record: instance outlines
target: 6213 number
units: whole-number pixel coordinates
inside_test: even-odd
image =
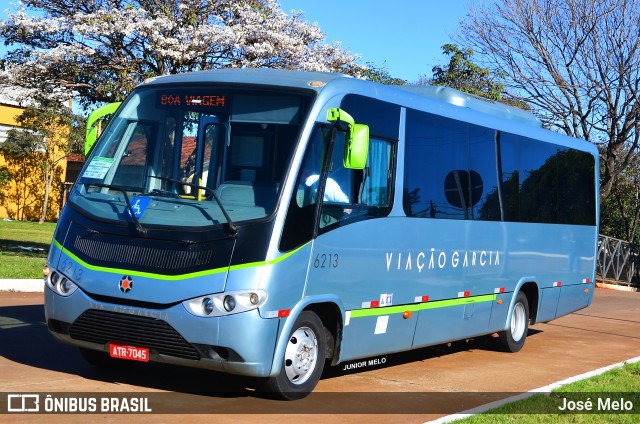
[[[317,254],[314,260],[314,268],[337,268],[339,263],[339,255],[336,253],[323,253],[321,254]]]

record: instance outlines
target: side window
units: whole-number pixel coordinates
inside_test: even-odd
[[[521,143],[520,174],[521,183],[520,190],[520,221],[538,223],[558,223],[558,179],[557,150],[556,146],[523,138]]]
[[[497,195],[498,191],[498,183],[496,161],[496,145],[499,141],[499,132],[495,130],[470,124],[469,139],[469,158],[471,182],[471,194],[470,211],[468,219],[501,221],[500,204],[495,207],[491,207],[492,202],[502,199]],[[473,175],[477,175],[474,180]]]
[[[360,192],[360,201],[362,204],[374,207],[389,207],[391,203],[392,179],[392,162],[393,144],[385,140],[370,138],[369,153]]]
[[[405,211],[408,216],[418,217],[452,219],[468,219],[474,203],[478,196],[477,191],[479,175],[475,172],[469,172],[468,132],[470,127],[465,123],[425,113],[407,110],[405,165],[405,181],[404,204]]]
[[[591,225],[595,225],[596,221],[595,215],[595,180],[594,176],[595,160],[593,156],[588,153],[567,149],[558,152],[558,195],[559,211],[558,216],[560,224]]]
[[[520,218],[520,137],[512,134],[500,132],[496,142],[497,156],[502,160],[498,163],[499,169],[499,186],[501,187],[502,195],[503,221],[517,222]]]
[[[408,110],[406,128],[404,208],[407,216],[429,218],[585,225],[595,225],[595,159],[591,154],[532,139],[413,110]]]
[[[334,142],[323,194],[323,202],[320,215],[319,229],[321,233],[346,224],[386,215],[390,210],[391,203],[392,173],[392,160],[394,148],[394,143],[382,139],[370,138],[369,151],[365,168],[361,170],[345,169],[343,163],[345,138],[344,133],[338,133]]]

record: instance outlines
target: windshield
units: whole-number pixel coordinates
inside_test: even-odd
[[[197,85],[193,86],[142,88],[133,93],[115,116],[92,153],[75,187],[70,201],[85,211],[99,218],[122,221],[139,221],[139,225],[201,227],[263,218],[271,214],[275,207],[292,152],[297,141],[309,98],[298,94],[278,92],[241,90],[222,87]]]

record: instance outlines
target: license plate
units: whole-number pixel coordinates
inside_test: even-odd
[[[110,346],[110,357],[116,358],[139,361],[144,362],[149,362],[149,349],[140,347],[128,346],[111,343]]]

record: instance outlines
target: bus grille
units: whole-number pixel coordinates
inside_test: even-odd
[[[130,243],[115,243],[90,239],[77,236],[73,247],[91,259],[124,266],[134,266],[164,270],[182,270],[209,264],[213,256],[213,250],[197,250],[191,251],[183,249],[175,249],[175,243],[170,247],[153,247],[138,245],[134,245]]]
[[[159,353],[165,355],[194,360],[199,360],[200,356],[194,347],[187,342],[174,328],[164,321],[153,318],[122,314],[108,311],[96,310],[87,310],[70,326],[69,333],[71,338],[92,343],[103,344],[114,342],[140,347],[146,347]]]

